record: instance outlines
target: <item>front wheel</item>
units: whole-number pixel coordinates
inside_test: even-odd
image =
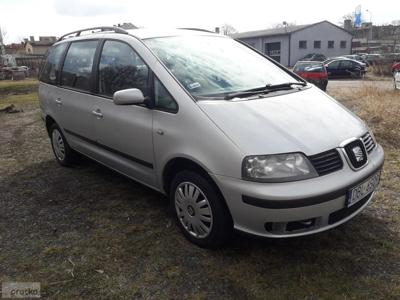
[[[232,237],[233,229],[231,217],[222,197],[211,182],[204,177],[192,171],[182,171],[176,175],[172,183],[170,193],[171,202],[178,225],[186,238],[198,246],[208,248],[215,248],[224,244]]]

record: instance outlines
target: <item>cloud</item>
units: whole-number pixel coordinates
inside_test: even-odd
[[[100,15],[119,14],[125,12],[126,7],[125,3],[121,0],[64,0],[54,0],[54,7],[57,13],[61,15],[70,16],[95,16]]]

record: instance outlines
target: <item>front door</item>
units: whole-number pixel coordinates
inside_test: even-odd
[[[130,45],[120,41],[106,40],[104,44],[100,58],[98,69],[98,96],[95,96],[96,100],[95,110],[98,114],[94,125],[96,132],[98,147],[98,154],[102,162],[145,184],[154,185],[155,181],[152,129],[153,117],[153,111],[144,105],[115,105],[112,100],[113,92],[131,88],[138,88],[148,97],[149,85],[148,87],[149,68],[137,54]]]
[[[94,97],[91,94],[91,89],[92,71],[95,53],[98,45],[98,40],[88,40],[72,42],[69,48],[65,58],[61,74],[60,87],[57,92],[58,96],[56,100],[59,112],[59,118],[56,120],[66,133],[67,139],[73,148],[90,156],[93,145],[92,144],[95,140],[93,110],[95,103]]]

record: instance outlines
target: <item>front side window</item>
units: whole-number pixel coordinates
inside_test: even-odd
[[[148,75],[149,71],[148,67],[134,50],[128,45],[122,42],[114,41],[106,41],[104,44],[99,65],[99,93],[106,96],[111,97],[117,91],[132,88],[140,89],[146,97],[148,94]]]
[[[92,69],[95,52],[97,47],[98,41],[82,41],[78,42],[73,42],[70,46],[67,53],[64,63],[62,71],[61,81],[61,85],[85,91],[90,91]]]
[[[63,43],[51,48],[50,47],[45,64],[41,72],[40,79],[40,81],[50,84],[56,84],[57,76],[58,78],[59,69],[59,65],[62,55],[65,51],[67,44]]]
[[[178,108],[177,104],[174,99],[171,95],[158,79],[155,76],[154,81],[154,93],[155,107],[164,110],[176,112]]]
[[[260,87],[264,87],[268,84],[272,85],[290,82],[299,81],[290,75],[267,59],[255,51],[229,38],[221,36],[208,36],[197,35],[195,36],[179,36],[154,38],[145,40],[145,43],[151,48],[164,64],[185,88],[190,93],[196,97],[210,97],[218,95]]]

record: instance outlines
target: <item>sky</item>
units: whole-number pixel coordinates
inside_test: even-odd
[[[211,30],[226,23],[232,25],[238,32],[270,28],[284,21],[297,24],[307,24],[327,20],[339,25],[345,15],[352,14],[357,6],[361,5],[364,19],[378,24],[389,23],[400,18],[398,7],[395,0],[338,0],[334,1],[308,0],[261,1],[253,0],[240,1],[230,0],[163,0],[63,0],[0,0],[0,26],[5,33],[5,43],[22,41],[24,37],[35,36],[46,36],[53,35],[58,36],[79,29],[97,26],[108,26],[129,21],[139,27],[160,28],[198,27]]]

